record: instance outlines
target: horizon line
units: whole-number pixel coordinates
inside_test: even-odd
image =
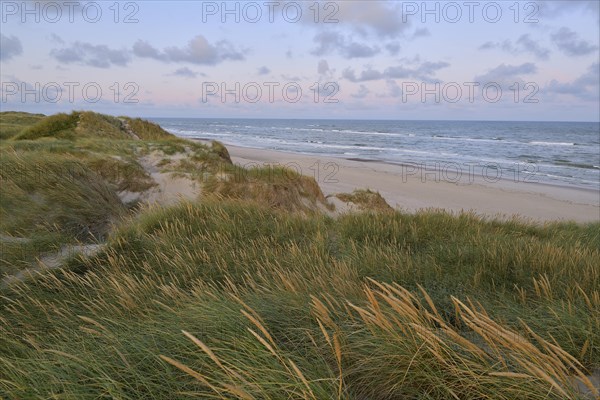
[[[300,118],[296,117],[292,118],[286,117],[251,117],[245,116],[233,117],[211,116],[149,116],[142,114],[138,114],[134,115],[122,113],[108,112],[101,112],[93,110],[87,110],[83,109],[79,110],[73,109],[69,111],[58,111],[51,113],[14,110],[2,110],[0,113],[18,113],[41,114],[47,116],[62,113],[89,111],[101,114],[116,116],[126,116],[149,119],[209,119],[232,120],[238,119],[255,120],[317,120],[340,121],[398,121],[421,122],[543,122],[566,123],[600,123],[600,118],[597,120],[522,120],[524,119],[512,120],[484,119],[405,119],[383,118],[338,118],[316,117],[304,117]]]

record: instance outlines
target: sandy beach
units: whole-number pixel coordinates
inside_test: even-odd
[[[570,220],[578,222],[592,222],[600,220],[600,194],[598,190],[563,187],[522,181],[536,179],[524,175],[514,179],[500,179],[494,171],[462,168],[441,165],[439,169],[423,170],[414,165],[397,165],[374,161],[361,161],[331,157],[320,157],[268,150],[256,149],[227,145],[234,163],[248,167],[260,165],[285,165],[317,180],[325,195],[351,192],[355,189],[366,188],[380,192],[390,205],[401,210],[412,212],[426,208],[439,208],[455,212],[471,211],[484,216],[507,218],[517,215],[536,222]]]
[[[533,177],[531,172],[491,163],[464,169],[453,159],[421,169],[403,157],[381,162],[301,153],[301,145],[278,147],[286,152],[223,145],[221,141],[190,142],[144,120],[76,111],[48,116],[13,112],[1,113],[0,134],[13,135],[1,142],[0,263],[0,306],[3,310],[0,346],[0,385],[9,398],[33,398],[41,393],[62,393],[72,398],[104,395],[108,378],[114,397],[136,398],[142,381],[143,395],[165,400],[193,384],[192,396],[203,398],[420,398],[424,392],[439,400],[453,397],[503,399],[521,398],[598,399],[600,359],[592,344],[600,340],[594,327],[600,324],[598,224],[543,224],[547,220],[598,221],[598,192],[522,182]],[[527,220],[502,221],[516,214]],[[339,157],[369,157],[352,152]],[[317,152],[329,149],[316,143]],[[430,149],[434,158],[442,150]]]

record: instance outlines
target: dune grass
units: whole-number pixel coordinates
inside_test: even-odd
[[[54,251],[58,251],[64,244],[95,243],[104,240],[111,226],[124,217],[135,204],[123,204],[117,195],[124,191],[136,193],[154,188],[156,184],[140,164],[139,159],[153,151],[171,155],[184,150],[184,146],[192,147],[197,154],[211,153],[209,147],[184,141],[170,134],[154,124],[138,119],[117,118],[91,112],[77,112],[47,116],[23,113],[5,112],[0,115],[3,140],[0,144],[0,178],[2,184],[0,202],[0,276],[16,273],[35,264],[35,259]],[[140,137],[152,137],[156,140],[141,140]]]
[[[0,353],[1,386],[7,398],[27,398],[42,394],[81,399],[103,396],[122,398],[240,398],[393,399],[414,398],[507,399],[578,398],[570,382],[600,365],[600,318],[598,225],[551,224],[535,227],[519,222],[484,221],[472,215],[452,216],[441,212],[366,214],[352,214],[335,219],[317,214],[279,212],[260,203],[244,200],[208,200],[171,207],[146,209],[112,236],[106,249],[92,260],[72,260],[67,267],[11,287],[2,298]]]
[[[167,132],[163,129],[157,124],[138,118],[121,117],[127,124],[129,129],[131,129],[140,139],[145,140],[175,139],[174,135]]]
[[[77,126],[79,117],[79,113],[74,112],[70,114],[60,113],[42,119],[34,124],[23,129],[15,138],[17,140],[32,140],[44,137],[49,137],[65,139],[73,139],[75,135],[75,130]]]
[[[4,140],[12,138],[17,134],[25,127],[34,124],[46,116],[42,114],[33,114],[21,112],[0,112],[0,140]]]
[[[45,252],[59,249],[63,243],[82,242],[96,242],[106,237],[111,225],[125,214],[125,208],[115,193],[105,180],[85,163],[75,157],[53,153],[37,152],[18,153],[2,150],[0,154],[0,181],[2,185],[0,200],[0,230],[3,234],[0,238],[0,275],[12,273],[24,268]]]
[[[393,209],[384,199],[379,192],[375,192],[368,189],[358,189],[350,193],[339,193],[334,196],[340,200],[347,203],[353,203],[360,211],[393,211]]]
[[[14,113],[7,113],[1,117],[6,118],[8,122],[22,127],[20,132],[14,136],[14,140],[33,140],[45,137],[49,137],[57,139],[73,139],[86,137],[120,139],[128,139],[135,136],[136,139],[149,140],[177,139],[176,137],[162,129],[159,125],[139,118],[115,117],[96,113],[89,111],[74,111],[69,114],[61,113],[41,118],[34,116],[27,118],[21,116],[15,124],[18,115]]]
[[[0,162],[0,172],[3,185],[3,195],[0,201],[1,224],[3,231],[16,234],[31,231],[42,225],[48,229],[60,225],[60,231],[80,237],[103,234],[107,230],[103,226],[110,217],[115,214],[121,205],[117,197],[100,177],[83,163],[72,157],[37,153],[17,154],[3,153]]]
[[[329,204],[316,181],[312,178],[300,174],[296,171],[285,167],[270,165],[246,168],[221,161],[203,181],[203,187],[205,191],[220,198],[241,200],[258,201],[273,208],[291,211],[311,212],[327,210],[333,210],[333,206]]]
[[[329,205],[315,181],[284,168],[269,166],[246,169],[233,164],[223,144],[204,145],[181,140],[144,121],[77,112],[49,117],[14,115],[2,120],[20,127],[19,134],[9,130],[0,146],[0,270],[8,275],[28,266],[36,255],[58,249],[66,243],[107,241],[102,251],[91,258],[71,257],[62,268],[42,271],[26,280],[0,287],[0,397],[10,399],[49,398],[80,399],[104,398],[137,399],[210,398],[221,399],[547,399],[584,398],[574,383],[595,392],[586,375],[600,368],[600,224],[551,223],[537,226],[517,219],[508,221],[486,220],[471,214],[450,214],[434,210],[410,214],[390,210],[379,194],[364,189],[341,197],[369,211],[328,217]],[[117,197],[120,191],[144,191],[154,184],[142,163],[149,158],[158,159],[162,171],[183,175],[202,182],[203,198],[171,206],[149,205],[129,208]]]
[[[3,141],[0,148],[4,181],[2,213],[7,222],[0,226],[7,239],[0,241],[2,248],[1,275],[14,273],[30,265],[37,257],[75,241],[101,241],[106,235],[109,225],[117,222],[131,210],[135,211],[139,204],[134,200],[124,205],[115,198],[121,193],[140,193],[154,188],[157,184],[141,164],[144,158],[161,157],[160,171],[190,178],[203,185],[207,196],[213,194],[222,198],[263,199],[273,206],[293,210],[313,211],[318,207],[329,207],[315,181],[283,168],[258,168],[249,170],[233,165],[227,150],[221,143],[214,142],[209,145],[183,140],[170,134],[157,125],[140,119],[119,118],[88,112],[76,111],[71,113],[28,119],[19,113],[18,120],[22,131],[12,139]],[[89,235],[73,234],[72,221],[78,221],[82,231],[89,230]],[[81,191],[87,186],[101,192],[83,195]],[[72,218],[54,216],[54,212],[68,213],[74,210]],[[89,184],[80,183],[81,174],[86,175]],[[100,203],[109,198],[110,207]],[[53,202],[61,202],[55,208]],[[82,214],[88,215],[81,220]]]

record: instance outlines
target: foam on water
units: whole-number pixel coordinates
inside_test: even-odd
[[[377,160],[401,164],[414,163],[429,167],[446,163],[473,164],[531,175],[534,166],[537,182],[592,188],[600,188],[600,125],[596,123],[570,122],[487,122],[465,121],[368,121],[346,120],[271,120],[249,119],[154,119],[163,127],[176,135],[189,138],[208,138],[221,141],[226,144],[336,157],[351,157],[356,159]]]

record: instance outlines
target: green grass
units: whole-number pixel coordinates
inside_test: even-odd
[[[221,143],[217,141],[213,141],[211,145],[212,151],[218,155],[221,160],[227,163],[231,164],[232,162],[228,151],[226,147]]]
[[[70,114],[60,113],[39,119],[34,116],[28,118],[20,117],[18,125],[24,126],[19,133],[14,136],[14,140],[33,140],[45,137],[51,137],[57,139],[66,139],[73,140],[86,137],[90,138],[131,139],[134,135],[143,140],[175,140],[176,137],[165,131],[157,124],[137,118],[122,117],[118,118],[88,111],[74,111]],[[10,124],[16,117],[13,112],[8,114],[7,118]]]
[[[368,189],[359,189],[349,193],[339,193],[334,196],[346,203],[354,203],[360,210],[367,211],[369,210],[374,211],[392,211],[392,208],[378,192],[374,192]]]
[[[77,112],[47,116],[8,112],[1,114],[2,137],[10,136],[5,130],[7,125],[19,133],[0,142],[0,171],[2,182],[0,201],[0,237],[0,276],[15,273],[36,264],[34,259],[60,249],[63,245],[101,241],[106,237],[111,225],[118,223],[136,204],[122,204],[117,195],[122,192],[138,193],[154,188],[156,184],[140,164],[138,159],[152,152],[172,155],[191,147],[196,157],[203,157],[209,161],[219,159],[219,155],[206,146],[188,142],[171,135],[156,125],[139,119],[118,118],[89,112]],[[140,140],[139,137],[153,137],[155,140]]]
[[[59,248],[60,244],[78,241],[93,242],[100,240],[108,234],[111,224],[116,222],[125,212],[125,208],[115,193],[103,178],[87,165],[73,156],[38,152],[14,153],[3,151],[0,158],[0,180],[2,184],[2,196],[0,196],[0,231],[7,236],[25,239],[19,242],[2,240],[2,256],[0,260],[0,274],[2,275],[19,269],[43,252]]]
[[[65,139],[73,139],[75,136],[75,132],[79,117],[79,113],[74,112],[70,114],[61,113],[46,117],[40,120],[32,125],[25,128],[14,138],[17,140],[32,140],[44,137],[49,137]]]
[[[135,118],[123,117],[123,118],[127,123],[129,127],[140,139],[145,140],[152,140],[171,139],[176,138],[171,134],[162,129],[159,125],[139,118]]]
[[[427,211],[411,214],[390,210],[377,193],[365,190],[341,196],[369,211],[327,217],[328,203],[314,180],[280,167],[244,169],[231,163],[226,148],[219,143],[208,146],[163,135],[157,127],[136,120],[78,113],[76,129],[68,128],[73,115],[30,118],[16,115],[21,134],[0,144],[0,218],[1,272],[10,275],[30,266],[35,256],[60,249],[65,243],[107,241],[102,251],[92,258],[71,257],[62,268],[44,271],[35,277],[0,288],[0,397],[10,399],[49,398],[82,399],[113,398],[128,399],[185,398],[250,399],[551,399],[580,398],[570,382],[600,367],[600,224],[551,223],[537,226],[516,219],[508,221],[485,220],[473,215]],[[158,156],[160,170],[184,175],[203,183],[203,199],[167,207],[156,205],[129,209],[117,198],[118,191],[143,191],[153,186],[140,161],[148,155]]]
[[[86,159],[86,163],[90,168],[101,176],[104,180],[112,185],[114,191],[119,192],[125,191],[134,192],[142,192],[156,186],[156,184],[148,174],[138,162],[134,160],[123,161],[115,158],[101,157],[97,156]]]
[[[77,129],[79,134],[83,135],[116,139],[122,139],[124,135],[123,131],[124,129],[122,121],[114,117],[90,112],[82,112],[77,114],[79,119]]]
[[[316,181],[312,178],[302,175],[291,169],[279,166],[272,166],[256,167],[248,169],[222,162],[217,164],[218,168],[203,181],[203,187],[206,192],[215,195],[220,198],[258,201],[273,208],[291,211],[313,212],[320,210],[332,210],[333,206],[328,203]]]
[[[32,114],[21,112],[0,112],[0,140],[5,140],[13,137],[21,131],[25,127],[33,124],[45,117],[43,114]]]
[[[82,399],[107,395],[120,398],[212,397],[223,398],[343,398],[347,399],[448,398],[454,393],[460,398],[577,398],[567,383],[570,375],[600,366],[599,226],[562,224],[535,226],[514,222],[485,221],[470,215],[455,216],[429,212],[417,213],[353,214],[334,219],[316,214],[286,213],[247,200],[207,201],[145,211],[114,234],[104,252],[88,262],[73,260],[65,270],[55,271],[4,293],[0,353],[4,389],[10,399],[51,393]],[[192,336],[203,343],[195,346]]]

